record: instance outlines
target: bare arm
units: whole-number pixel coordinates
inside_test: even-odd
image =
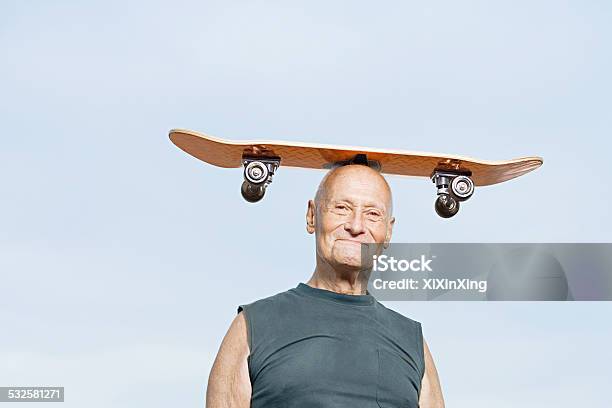
[[[421,391],[419,401],[419,408],[444,408],[445,406],[437,371],[432,357],[427,344],[425,340],[423,340],[424,348],[424,353],[425,371],[421,385]]]
[[[209,376],[206,397],[206,408],[250,408],[251,385],[249,376],[247,358],[249,354],[249,349],[247,337],[247,325],[242,311],[235,318],[222,342]]]

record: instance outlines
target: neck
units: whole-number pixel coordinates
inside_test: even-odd
[[[332,291],[337,293],[355,295],[361,295],[366,294],[368,280],[369,276],[365,271],[357,269],[337,269],[317,256],[317,264],[314,272],[307,284],[312,287]]]

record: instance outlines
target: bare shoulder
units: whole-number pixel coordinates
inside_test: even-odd
[[[245,363],[249,354],[248,333],[246,320],[244,312],[240,312],[233,320],[222,342],[214,364],[215,365],[232,366],[240,364],[244,361]]]
[[[241,352],[240,354],[246,353],[247,357],[249,353],[248,337],[248,333],[246,320],[245,315],[242,310],[233,320],[224,339],[221,347],[223,348],[224,344],[227,346],[237,347]]]
[[[247,326],[244,312],[240,312],[233,320],[221,344],[209,376],[206,398],[206,407],[213,408],[229,406],[233,407],[250,407],[251,387],[247,360],[249,353]]]
[[[427,342],[423,339],[424,356],[425,370],[421,385],[421,390],[419,402],[419,408],[443,408],[445,406],[440,383],[436,367]]]

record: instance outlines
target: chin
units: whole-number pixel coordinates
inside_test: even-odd
[[[334,251],[333,256],[336,265],[341,268],[346,269],[352,269],[357,270],[361,268],[361,250],[353,251],[341,250],[343,251]]]

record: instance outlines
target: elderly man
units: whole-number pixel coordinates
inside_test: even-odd
[[[323,178],[314,200],[309,200],[306,218],[306,230],[316,238],[316,267],[309,281],[287,291],[240,307],[222,343],[209,377],[206,401],[208,408],[243,407],[263,408],[372,407],[445,407],[435,366],[427,345],[423,338],[420,323],[405,317],[383,306],[367,292],[367,273],[361,265],[361,243],[376,243],[387,245],[391,238],[393,224],[391,191],[385,179],[376,171],[364,165],[348,165],[333,169]]]

